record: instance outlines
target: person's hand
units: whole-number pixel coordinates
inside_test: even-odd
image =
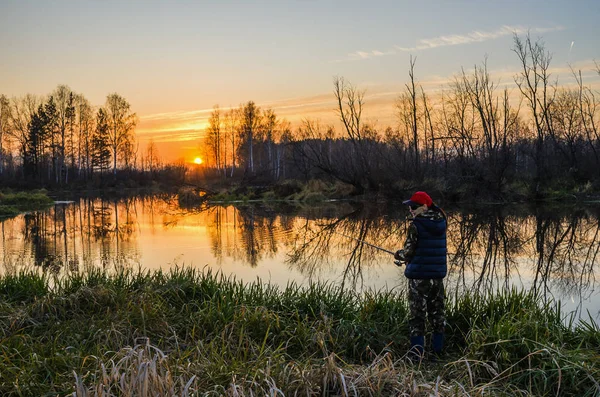
[[[397,261],[402,261],[404,258],[404,250],[402,249],[399,250],[398,249],[394,255],[394,259]]]

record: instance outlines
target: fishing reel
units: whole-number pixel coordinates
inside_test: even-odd
[[[404,264],[402,262],[398,260],[394,260],[394,264],[399,267],[400,267]]]

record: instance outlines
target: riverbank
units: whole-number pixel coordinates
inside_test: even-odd
[[[590,182],[577,184],[573,181],[553,181],[540,185],[533,186],[533,182],[518,180],[506,182],[500,187],[491,188],[485,184],[470,180],[455,183],[439,178],[429,178],[419,181],[399,178],[395,183],[369,188],[358,188],[350,184],[330,179],[311,179],[307,180],[287,179],[276,182],[272,180],[257,177],[215,178],[196,179],[185,182],[179,178],[163,181],[127,179],[120,175],[119,179],[107,179],[97,184],[78,184],[67,186],[47,186],[47,190],[30,190],[24,187],[14,191],[45,192],[53,197],[126,197],[137,195],[177,194],[179,202],[184,206],[193,206],[204,203],[261,202],[288,201],[286,202],[317,203],[330,200],[375,201],[379,202],[404,200],[417,190],[427,191],[441,205],[455,205],[523,203],[536,204],[600,202],[600,186]]]
[[[591,184],[579,186],[559,186],[547,185],[535,192],[527,185],[516,183],[505,187],[502,193],[495,193],[475,186],[465,185],[450,187],[438,180],[427,180],[420,184],[406,181],[390,186],[382,186],[376,191],[359,191],[352,185],[337,181],[335,182],[314,179],[309,181],[287,180],[277,183],[254,184],[237,182],[216,182],[183,186],[177,189],[177,199],[183,207],[199,205],[205,203],[216,204],[242,202],[293,202],[311,204],[335,200],[373,202],[395,202],[407,199],[417,190],[427,191],[436,201],[444,206],[451,205],[492,205],[512,203],[520,203],[530,205],[543,205],[586,203],[600,203],[600,195]]]
[[[276,201],[289,202],[300,202],[308,204],[314,204],[329,200],[355,200],[364,199],[365,196],[359,197],[352,186],[340,182],[330,183],[319,180],[311,180],[305,183],[295,180],[288,180],[277,184],[269,185],[217,185],[208,187],[192,186],[185,186],[178,189],[177,196],[179,203],[183,206],[191,206],[206,202],[214,203],[251,202],[272,202]]]
[[[129,391],[162,393],[209,392],[213,395],[269,395],[278,390],[285,395],[383,395],[401,394],[424,395],[437,392],[441,396],[470,395],[597,395],[600,391],[600,357],[596,351],[600,343],[600,329],[592,322],[568,323],[558,306],[522,292],[508,291],[485,297],[469,294],[448,301],[447,355],[436,361],[410,362],[405,355],[408,348],[407,302],[402,292],[373,292],[362,295],[330,285],[314,285],[303,289],[292,284],[284,290],[259,282],[246,285],[207,271],[180,269],[165,273],[119,272],[113,275],[97,271],[58,278],[31,273],[0,277],[0,322],[2,337],[0,360],[0,395],[34,395],[102,391],[118,396]]]
[[[35,191],[21,192],[14,192],[8,191],[4,192],[0,192],[0,219],[15,216],[23,212],[45,209],[53,204],[54,200],[50,198],[45,190],[33,190]]]

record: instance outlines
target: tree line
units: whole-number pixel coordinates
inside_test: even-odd
[[[216,106],[210,116],[206,145],[211,161],[208,165],[224,177],[231,176],[237,164],[245,171],[244,175],[262,176],[266,180],[326,178],[337,180],[353,185],[357,191],[398,191],[427,183],[441,190],[476,189],[498,198],[511,191],[519,191],[526,195],[541,196],[549,189],[600,188],[600,137],[598,128],[600,121],[598,93],[584,83],[581,70],[571,69],[575,86],[559,86],[550,66],[552,57],[541,41],[515,35],[512,49],[520,70],[514,77],[514,87],[503,86],[490,75],[486,60],[469,71],[462,69],[441,93],[427,93],[415,77],[416,59],[410,59],[408,83],[396,99],[395,107],[397,124],[383,129],[364,120],[365,92],[358,89],[342,77],[334,78],[334,93],[341,131],[312,119],[306,119],[292,132],[289,123],[278,119],[272,109],[262,110],[252,102],[224,112]],[[600,64],[594,72],[600,74]]]
[[[127,100],[116,93],[108,94],[104,105],[96,108],[81,94],[76,93],[65,85],[59,85],[46,99],[29,94],[21,98],[8,99],[5,95],[0,95],[0,175],[3,180],[13,178],[36,182],[42,185],[65,186],[75,181],[88,180],[97,175],[111,173],[116,176],[117,169],[133,168],[136,164],[137,152],[134,131],[137,121],[137,117]]]
[[[241,176],[252,177],[261,176],[272,181],[287,178],[289,170],[285,168],[291,166],[288,146],[294,139],[291,125],[287,120],[278,118],[275,112],[271,109],[262,109],[250,100],[236,108],[221,110],[217,104],[210,115],[204,144],[206,163],[208,167],[214,170],[216,175],[226,178],[236,177],[237,173]]]
[[[441,190],[483,191],[499,197],[510,191],[522,191],[538,197],[546,190],[576,188],[599,189],[600,149],[598,92],[584,83],[582,71],[572,69],[575,86],[559,86],[550,66],[552,57],[541,41],[515,35],[512,49],[520,71],[514,77],[514,89],[492,79],[485,60],[471,70],[461,70],[441,93],[426,92],[415,76],[416,60],[411,57],[407,83],[395,102],[395,125],[384,128],[364,121],[365,93],[340,76],[333,79],[333,90],[341,130],[313,119],[305,119],[295,128],[272,109],[262,109],[252,101],[230,109],[213,108],[201,145],[204,149],[204,176],[208,178],[270,184],[287,179],[331,179],[353,185],[357,192],[372,191],[394,192],[419,186],[430,185]],[[75,180],[85,180],[100,175],[128,170],[156,176],[171,166],[161,162],[156,143],[150,142],[144,152],[139,152],[134,134],[137,118],[128,102],[117,94],[109,94],[103,107],[95,108],[81,95],[59,85],[44,101],[31,95],[10,100],[0,95],[0,178],[25,178],[50,185],[66,185]],[[185,167],[179,164],[174,180],[184,181]],[[1,145],[12,144],[12,152]],[[600,74],[598,63],[594,72]]]

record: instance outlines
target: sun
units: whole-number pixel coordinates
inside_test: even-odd
[[[196,157],[194,160],[194,163],[197,164],[202,164],[202,159],[200,157]]]

